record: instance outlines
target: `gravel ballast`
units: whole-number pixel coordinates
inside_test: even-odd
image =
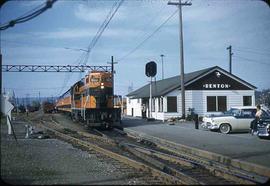
[[[50,138],[46,139],[30,139],[32,138],[25,139],[25,125],[28,123],[22,122],[16,122],[15,120],[14,125],[15,132],[18,139],[18,145],[13,136],[7,134],[7,125],[2,123],[1,124],[1,180],[10,184],[31,185],[35,184],[40,185],[65,184],[80,184],[78,185],[87,184],[87,185],[92,184],[94,185],[99,184],[103,185],[106,184],[120,185],[125,184],[144,184],[137,178],[133,177],[127,173],[120,170],[112,163],[100,159],[94,154],[89,153],[76,148],[70,144],[59,140]],[[35,129],[36,132],[41,129]]]

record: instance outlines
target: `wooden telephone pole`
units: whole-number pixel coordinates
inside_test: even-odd
[[[184,120],[185,116],[185,95],[184,78],[184,56],[183,37],[182,20],[182,6],[191,6],[192,4],[187,2],[183,3],[181,3],[181,0],[178,1],[180,2],[168,2],[168,5],[177,5],[179,9],[179,30],[180,48],[180,60],[181,82],[181,91],[182,113],[182,117]]]
[[[233,55],[232,51],[232,47],[231,44],[228,48],[227,46],[227,50],[229,50],[229,72],[232,73],[232,55]]]
[[[114,62],[114,59],[112,55],[111,58],[111,62],[107,62],[111,64],[111,68],[112,80],[112,88],[113,102],[113,107],[114,105],[114,64],[117,64],[119,62]]]

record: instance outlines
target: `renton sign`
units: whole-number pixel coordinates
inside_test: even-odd
[[[210,89],[215,89],[213,88],[222,89],[227,89],[231,87],[231,85],[229,84],[214,84],[208,83],[210,84],[203,84],[203,88]]]
[[[186,90],[232,90],[253,90],[252,88],[247,86],[242,80],[236,77],[232,77],[234,76],[231,74],[227,74],[229,75],[223,73],[218,70],[216,70],[214,71],[201,77],[197,77],[199,78],[186,86]]]

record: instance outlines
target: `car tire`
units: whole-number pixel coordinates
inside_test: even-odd
[[[224,123],[220,125],[219,130],[220,132],[226,134],[230,133],[231,129],[231,126],[229,124],[225,123]]]
[[[261,139],[268,140],[270,140],[270,139],[269,135],[268,137],[264,136],[257,136]]]

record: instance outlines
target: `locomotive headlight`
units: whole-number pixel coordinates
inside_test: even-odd
[[[104,89],[104,86],[102,84],[101,89]]]
[[[101,83],[102,87],[104,84],[105,83]]]

